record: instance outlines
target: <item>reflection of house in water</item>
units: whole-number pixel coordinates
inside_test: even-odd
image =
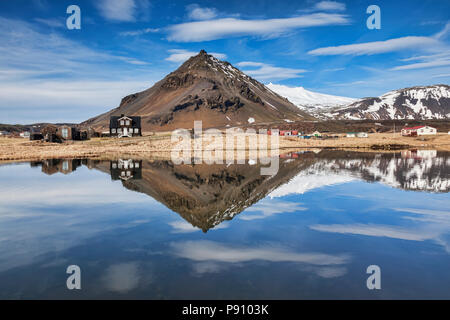
[[[125,160],[120,159],[116,161],[111,161],[110,166],[112,180],[122,180],[126,181],[131,179],[135,180],[142,179],[142,160],[131,160],[133,159]]]
[[[428,159],[435,158],[437,155],[437,151],[435,150],[406,150],[401,152],[401,156],[402,158],[413,159]]]
[[[41,166],[43,172],[49,175],[52,175],[59,172],[65,174],[69,174],[76,170],[80,166],[84,164],[88,160],[72,159],[51,159],[45,160],[39,162],[35,162],[30,165],[33,166]]]

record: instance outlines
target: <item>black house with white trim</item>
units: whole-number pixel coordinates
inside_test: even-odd
[[[110,136],[120,138],[125,137],[142,136],[141,123],[141,116],[126,116],[122,114],[121,116],[110,116]]]

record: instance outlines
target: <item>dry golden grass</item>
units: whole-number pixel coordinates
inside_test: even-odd
[[[0,162],[6,162],[26,160],[38,160],[56,158],[114,158],[126,155],[132,157],[170,158],[170,153],[176,143],[172,143],[169,133],[124,139],[108,138],[94,138],[88,141],[76,141],[60,144],[48,143],[40,141],[30,141],[19,138],[0,138]],[[372,134],[367,138],[347,138],[343,136],[338,139],[301,139],[293,137],[280,137],[280,153],[302,149],[321,148],[372,150],[374,146],[378,146],[388,151],[392,145],[399,145],[405,149],[412,148],[433,149],[445,151],[450,151],[450,134],[439,134],[435,136],[419,137],[401,137],[398,132],[395,136],[391,134]],[[248,147],[248,143],[235,148],[250,150],[257,148],[257,146]],[[208,144],[205,141],[204,146]]]

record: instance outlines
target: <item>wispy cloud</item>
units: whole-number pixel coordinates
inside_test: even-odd
[[[145,28],[145,29],[129,31],[120,32],[119,35],[124,36],[138,36],[151,33],[156,33],[160,31],[160,29],[158,28]]]
[[[79,41],[68,39],[57,33],[41,32],[39,28],[33,24],[18,20],[0,18],[0,41],[2,45],[0,49],[0,102],[0,108],[6,115],[4,121],[33,121],[37,120],[43,121],[63,120],[66,113],[66,121],[79,121],[83,113],[80,108],[84,108],[90,116],[99,111],[103,112],[109,107],[117,105],[122,97],[136,91],[144,89],[154,81],[144,74],[136,78],[131,74],[135,68],[142,68],[148,62],[134,58],[93,49],[84,45]],[[16,108],[15,118],[8,118],[10,108]],[[78,108],[78,115],[74,120],[75,115],[70,107]],[[127,71],[123,71],[120,66],[128,66]],[[51,119],[46,118],[49,114],[53,115]],[[98,72],[101,67],[102,73]]]
[[[168,51],[171,54],[164,60],[177,63],[181,63],[189,59],[189,58],[198,54],[198,52],[190,51],[182,49],[172,49]],[[211,52],[210,54],[214,56],[219,59],[223,59],[222,60],[227,58],[227,54]]]
[[[217,9],[213,8],[203,8],[201,7],[197,4],[191,4],[186,7],[186,9],[188,13],[188,17],[193,20],[207,20],[215,18],[217,15]]]
[[[96,2],[97,8],[104,19],[114,22],[132,22],[136,21],[138,16],[141,12],[145,12],[145,9],[148,9],[150,4],[148,0],[100,0]]]
[[[270,36],[282,34],[296,29],[329,25],[341,25],[348,24],[350,21],[347,16],[342,14],[320,13],[317,13],[289,18],[249,20],[231,18],[226,18],[204,21],[198,21],[185,23],[174,25],[168,27],[168,40],[180,42],[195,42],[206,41],[239,36]]]
[[[341,2],[333,1],[320,1],[322,2],[318,2],[315,6],[315,9],[319,10],[328,11],[345,11],[346,9],[346,4]]]
[[[362,55],[369,55],[413,49],[425,51],[435,51],[440,49],[449,50],[440,40],[446,37],[450,31],[450,23],[447,23],[443,30],[432,36],[409,36],[380,41],[334,46],[320,48],[309,51],[308,54],[317,56],[338,55],[353,55],[357,56]]]
[[[421,56],[417,56],[404,59],[400,60],[407,62],[412,61],[416,62],[399,66],[397,66],[390,69],[394,71],[403,70],[408,70],[417,69],[432,68],[446,66],[450,66],[450,51],[444,51],[446,52],[436,54]]]
[[[370,55],[390,52],[411,49],[420,49],[428,47],[432,47],[440,45],[439,41],[430,37],[423,37],[410,36],[382,41],[369,42],[363,43],[346,45],[326,47],[315,49],[308,52],[308,54],[317,56],[334,55]]]
[[[264,81],[268,80],[272,81],[303,77],[303,73],[308,71],[304,69],[299,69],[279,67],[264,63],[248,61],[237,63],[237,66],[241,67],[245,73],[259,80]]]
[[[450,22],[447,22],[445,26],[441,31],[434,35],[435,38],[438,39],[442,39],[446,37],[450,34]]]
[[[64,19],[50,18],[45,19],[43,18],[35,18],[34,21],[46,25],[50,27],[57,28],[64,28],[65,26],[65,21]]]

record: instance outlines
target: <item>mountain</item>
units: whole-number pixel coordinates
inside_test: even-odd
[[[311,120],[315,118],[300,110],[286,99],[278,95],[257,81],[248,76],[227,62],[221,61],[202,50],[199,54],[189,59],[176,70],[168,75],[149,89],[123,98],[120,106],[108,112],[86,121],[82,125],[105,129],[109,127],[109,117],[123,114],[142,117],[143,131],[158,131],[173,130],[179,128],[192,128],[195,120],[203,120],[203,128],[210,127],[223,127],[265,122],[282,121]]]
[[[446,119],[450,118],[450,86],[446,85],[434,85],[430,86],[421,86],[402,89],[391,91],[379,97],[364,98],[349,105],[343,108],[330,112],[326,116],[337,119],[346,119],[359,120],[363,119],[382,120],[409,119],[421,120],[438,119]]]
[[[301,110],[312,114],[321,118],[323,113],[329,112],[335,108],[349,105],[357,101],[357,99],[319,93],[307,90],[302,87],[291,87],[269,83],[267,87],[281,96],[286,98],[297,106]]]

